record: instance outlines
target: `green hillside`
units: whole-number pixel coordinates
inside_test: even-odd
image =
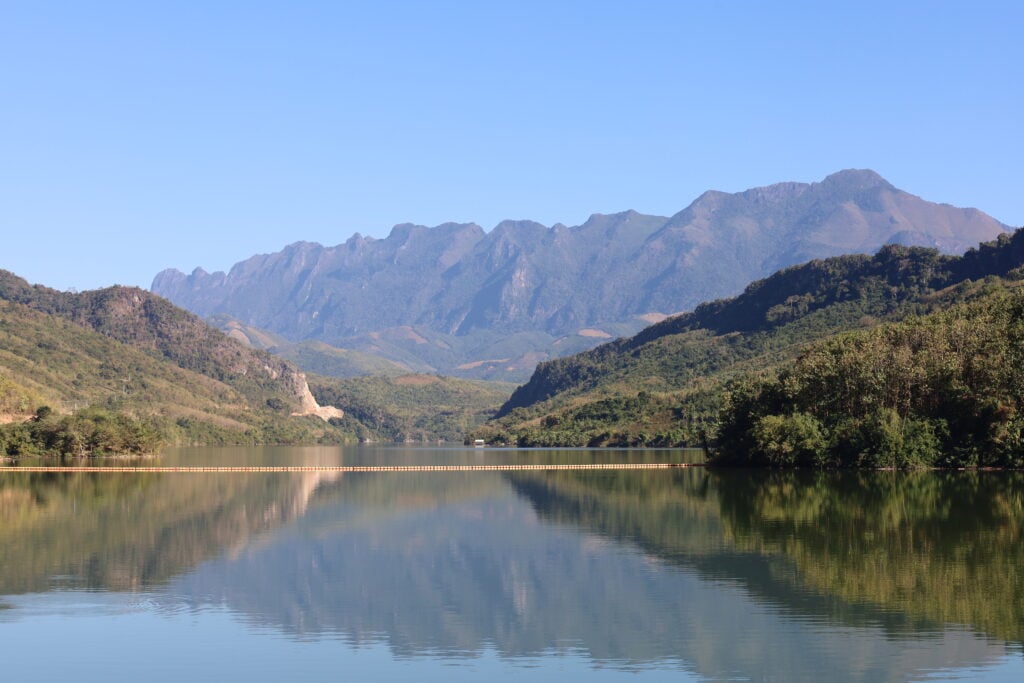
[[[289,364],[266,353],[254,351],[212,329],[196,317],[141,289],[118,287],[73,295],[30,284],[10,273],[0,272],[0,422],[5,423],[0,436],[0,455],[21,455],[42,452],[88,455],[112,452],[149,453],[163,444],[285,442],[343,439],[345,434],[315,417],[293,417],[291,413],[306,412],[310,400],[304,377]]]
[[[403,364],[379,356],[350,349],[334,347],[323,342],[309,340],[302,342],[278,346],[271,349],[272,353],[291,362],[306,372],[335,377],[355,377],[369,375],[395,376],[409,373],[411,369]]]
[[[527,445],[701,445],[714,437],[719,414],[732,382],[750,374],[770,374],[821,340],[842,333],[945,310],[956,304],[990,295],[993,290],[1014,286],[1024,259],[1024,233],[1017,231],[959,257],[942,256],[935,250],[888,245],[873,256],[850,256],[819,260],[781,271],[751,285],[737,298],[707,303],[688,313],[651,326],[632,338],[618,340],[579,355],[540,364],[529,382],[516,390],[494,420],[472,436]]]
[[[358,434],[362,441],[441,441],[461,442],[467,431],[478,426],[495,413],[497,409],[509,396],[513,388],[512,384],[450,378],[434,375],[413,374],[396,377],[365,377],[344,379],[323,377],[310,377],[310,387],[318,402],[331,405],[344,406],[346,413],[341,426]]]
[[[815,346],[776,373],[732,387],[718,430],[719,462],[776,466],[980,466],[1019,467],[1024,465],[1024,293],[1012,284],[993,283],[979,300],[955,306],[946,311],[834,337]]]
[[[385,375],[392,376],[410,373],[413,369],[396,361],[392,361],[380,356],[346,348],[340,348],[315,340],[291,342],[281,336],[243,323],[225,314],[216,314],[206,320],[229,337],[253,348],[268,351],[292,363],[304,371],[322,375],[340,377],[352,377],[366,375]]]

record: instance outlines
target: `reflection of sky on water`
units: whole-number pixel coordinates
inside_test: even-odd
[[[0,616],[0,654],[4,659],[5,679],[29,682],[63,680],[81,681],[144,680],[158,682],[243,680],[252,682],[294,680],[320,681],[365,680],[479,681],[483,675],[493,680],[618,680],[673,681],[722,680],[713,676],[699,675],[679,662],[664,662],[627,671],[594,663],[584,652],[570,648],[512,660],[490,647],[457,660],[426,651],[410,657],[396,656],[382,640],[355,645],[333,637],[295,639],[269,627],[261,628],[222,605],[205,605],[194,609],[166,604],[166,595],[74,592],[19,596],[10,601],[16,620]],[[909,680],[1017,682],[1024,676],[1024,661],[1019,654],[970,664],[948,657],[948,666],[930,674],[924,668]],[[793,680],[784,675],[754,675],[739,680]],[[153,599],[161,603],[160,609],[153,609]]]
[[[619,678],[870,681],[971,679],[1022,680],[1024,661],[1019,647],[963,629],[802,589],[786,559],[735,550],[725,539],[713,499],[668,519],[675,546],[636,545],[628,534],[607,535],[598,521],[611,510],[595,479],[562,498],[528,480],[477,472],[469,475],[357,475],[340,477],[152,478],[135,495],[196,506],[189,516],[164,508],[150,520],[139,500],[123,514],[110,507],[112,492],[104,489],[95,524],[87,525],[92,542],[113,516],[124,524],[116,547],[93,546],[55,566],[79,568],[86,574],[13,581],[9,585],[50,586],[51,592],[0,596],[0,651],[12,680],[215,679],[283,680],[392,679],[458,680],[483,676],[547,679],[586,674],[588,680]],[[157,577],[130,592],[119,592],[132,584],[103,582],[120,575]],[[159,572],[141,569],[171,551],[181,556]],[[635,495],[627,501],[658,522],[657,513]],[[134,551],[129,539],[144,533],[152,540]],[[570,486],[579,482],[541,478],[539,482]],[[575,505],[593,505],[584,515]],[[118,570],[100,567],[109,559]]]
[[[318,508],[264,545],[201,566],[171,582],[165,599],[194,606],[225,605],[258,629],[276,629],[300,641],[337,637],[354,646],[385,643],[397,657],[477,658],[490,651],[519,662],[550,659],[552,651],[585,655],[596,667],[604,669],[690,669],[705,677],[757,677],[761,671],[777,672],[779,680],[905,680],[921,670],[993,663],[1006,653],[1006,646],[963,630],[945,629],[896,637],[881,627],[844,627],[815,616],[801,618],[785,606],[752,595],[739,580],[705,580],[697,570],[668,567],[639,552],[566,526],[541,523],[527,502],[510,494],[427,509],[412,509],[366,524],[361,509],[343,504]]]
[[[583,653],[570,650],[512,662],[489,648],[464,659],[452,659],[426,652],[414,657],[397,657],[382,641],[353,645],[333,638],[286,639],[273,629],[260,629],[243,622],[228,608],[207,606],[199,610],[141,609],[123,594],[91,594],[79,599],[71,614],[41,603],[38,595],[18,597],[15,610],[22,614],[17,631],[0,643],[6,680],[51,682],[56,680],[95,681],[140,680],[160,682],[240,680],[249,682],[301,680],[306,681],[480,681],[482,676],[494,680],[620,680],[622,671],[596,668]],[[644,680],[685,681],[698,679],[678,669],[647,669],[640,672]],[[60,642],[59,654],[39,656],[39,644]],[[6,626],[0,619],[0,632]]]

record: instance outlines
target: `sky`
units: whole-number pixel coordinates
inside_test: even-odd
[[[708,188],[731,192],[782,181],[814,182],[841,168],[872,168],[899,188],[933,201],[978,208],[1011,226],[1024,226],[1024,51],[1024,3],[1013,1],[844,2],[466,1],[100,1],[0,0],[0,267],[56,289],[89,289],[116,284],[147,286],[162,268],[225,270],[254,254],[274,252],[300,239],[334,246],[356,233],[384,238],[396,223],[474,222],[489,230],[504,218],[579,225],[592,213],[675,214]]]

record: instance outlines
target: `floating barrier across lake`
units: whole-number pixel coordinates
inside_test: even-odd
[[[488,471],[551,471],[574,470],[638,470],[701,467],[704,463],[591,463],[587,464],[505,464],[461,465],[374,465],[354,466],[308,465],[286,466],[96,466],[26,466],[1,467],[0,471],[40,473],[73,472],[104,473],[312,473],[320,472],[343,473],[378,472],[465,472]]]

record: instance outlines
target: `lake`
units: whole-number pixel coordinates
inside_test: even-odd
[[[0,649],[5,680],[409,680],[492,680],[853,681],[1024,680],[1024,474],[1003,472],[829,473],[704,469],[419,473],[29,473],[6,467],[0,474]],[[687,451],[527,450],[363,447],[336,448],[180,449],[144,465],[301,465],[681,462],[700,457]]]

